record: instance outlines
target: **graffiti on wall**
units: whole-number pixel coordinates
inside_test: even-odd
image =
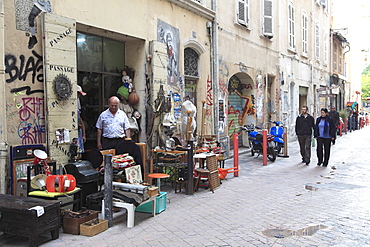
[[[179,60],[180,38],[180,33],[178,29],[170,25],[159,19],[158,18],[157,29],[157,39],[158,41],[166,44],[167,50],[167,79],[170,86],[178,83],[179,79]]]
[[[38,82],[43,83],[43,61],[42,56],[33,50],[32,53],[33,56],[29,56],[27,59],[23,54],[19,56],[19,60],[14,54],[9,54],[5,55],[5,73],[10,77],[6,81],[7,83],[11,83],[17,80],[22,81],[26,81],[30,75],[32,84]],[[18,88],[12,88],[13,92],[26,91],[27,95],[38,92],[44,92],[42,91],[32,91],[29,86],[25,86]]]
[[[23,97],[22,100],[22,104],[19,109],[19,116],[20,122],[18,126],[18,135],[23,145],[32,144],[42,143],[42,137],[45,132],[45,126],[44,103],[44,99],[39,97]]]
[[[44,101],[43,97],[31,96],[36,93],[44,93],[44,90],[40,88],[43,81],[43,61],[42,56],[32,49],[31,55],[27,56],[23,54],[17,56],[13,54],[8,54],[4,57],[6,80],[7,84],[11,86],[14,84],[16,86],[10,87],[10,92],[13,96],[13,102],[8,102],[6,106],[6,112],[8,121],[8,132],[16,135],[20,140],[23,145],[42,143],[45,130]],[[17,86],[19,82],[29,82],[28,85]]]

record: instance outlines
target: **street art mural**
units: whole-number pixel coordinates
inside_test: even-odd
[[[159,19],[158,18],[157,29],[157,39],[158,41],[166,44],[167,50],[167,59],[166,63],[167,67],[167,80],[170,86],[176,84],[179,80],[179,59],[180,37],[180,33],[178,29],[166,23]]]
[[[8,41],[5,45],[5,55],[4,57],[6,89],[6,111],[8,138],[9,144],[13,145],[20,144],[24,145],[33,144],[45,143],[45,122],[44,99],[44,90],[43,59],[41,43],[41,17],[40,13],[45,12],[51,12],[51,5],[49,0],[14,0],[14,17],[6,18],[5,23],[11,30],[12,36],[7,35],[7,29],[4,34],[8,36]]]
[[[16,18],[16,29],[18,30],[25,31],[27,36],[29,37],[27,48],[32,50],[38,42],[36,35],[37,31],[36,24],[36,18],[40,13],[45,12],[52,13],[51,5],[49,0],[15,0]]]

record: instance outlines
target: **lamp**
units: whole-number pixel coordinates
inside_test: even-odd
[[[51,175],[51,173],[48,165],[46,161],[47,157],[48,159],[46,152],[42,151],[43,150],[36,149],[33,153],[35,158],[34,159],[33,164],[43,164],[43,167],[47,176]]]

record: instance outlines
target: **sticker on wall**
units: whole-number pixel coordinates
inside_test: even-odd
[[[65,143],[69,143],[70,141],[69,131],[70,130],[62,128],[64,129],[57,129],[56,132],[56,139],[58,143],[58,144]]]
[[[179,94],[177,93],[173,93],[172,95],[174,103],[174,117],[175,119],[179,119],[181,116],[181,98]]]

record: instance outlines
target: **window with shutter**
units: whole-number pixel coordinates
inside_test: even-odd
[[[288,39],[289,48],[291,49],[295,49],[295,12],[293,2],[291,2],[289,3],[288,12]]]
[[[306,12],[303,11],[302,14],[302,53],[306,55],[308,52],[308,20]]]
[[[317,60],[319,60],[320,56],[320,29],[318,21],[316,24],[315,31],[315,55]]]
[[[249,0],[237,0],[237,19],[238,23],[246,26],[248,25],[249,19]]]
[[[268,36],[266,37],[272,38],[273,36],[273,11],[272,0],[264,0],[263,13],[263,35]]]
[[[327,32],[325,32],[324,37],[324,63],[327,64],[328,62],[328,44],[329,46],[328,42],[329,36]]]

